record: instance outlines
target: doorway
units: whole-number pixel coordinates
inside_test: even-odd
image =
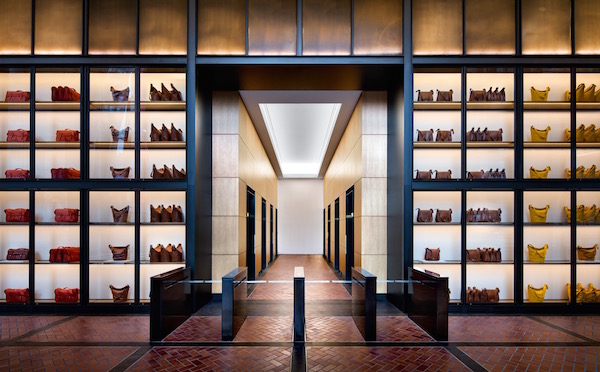
[[[273,211],[273,207],[274,206],[270,205],[270,218],[269,222],[270,226],[270,245],[269,249],[270,253],[269,258],[269,262],[272,262],[274,258],[274,231],[273,227],[274,227]]]
[[[345,221],[346,225],[345,246],[345,254],[346,258],[345,271],[345,279],[350,281],[351,277],[351,270],[354,265],[354,187],[350,187],[346,192],[346,216]]]
[[[326,210],[324,207],[323,212],[323,253],[322,253],[324,258],[327,257],[326,254],[326,244],[327,240],[326,229]]]
[[[331,205],[328,205],[327,210],[327,261],[331,263]]]
[[[266,205],[266,200],[262,197],[261,210],[261,271],[265,269],[267,261],[266,258],[266,230],[267,226],[266,219],[267,210]]]
[[[339,270],[340,262],[340,255],[339,232],[339,198],[337,198],[334,203],[334,269]]]
[[[248,274],[249,280],[255,280],[255,194],[254,190],[247,186],[247,199],[246,234],[246,263],[248,270]]]

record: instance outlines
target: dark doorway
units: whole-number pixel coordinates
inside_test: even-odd
[[[261,220],[261,271],[265,269],[267,261],[266,258],[266,230],[267,226],[266,219],[267,211],[266,204],[266,200],[262,197]]]
[[[352,187],[346,191],[346,219],[345,217],[346,224],[345,249],[346,255],[345,276],[346,280],[351,280],[351,269],[354,265],[354,188]]]
[[[334,268],[339,270],[340,253],[339,230],[339,218],[340,220],[339,211],[339,198],[337,198],[334,203]]]
[[[331,241],[330,237],[331,233],[331,206],[330,204],[327,208],[327,259],[330,263],[331,261]]]
[[[255,280],[255,194],[253,190],[248,187],[247,190],[247,200],[246,235],[246,265],[248,269],[248,274],[249,280]]]
[[[270,245],[269,249],[270,253],[269,258],[269,262],[273,261],[274,257],[274,232],[273,230],[274,226],[274,222],[273,207],[274,206],[270,205],[270,218],[269,222],[270,226]]]
[[[276,207],[275,212],[275,257],[279,256],[278,255],[278,210]]]
[[[326,210],[324,207],[323,212],[323,257],[326,257],[326,243],[327,239],[326,230]]]

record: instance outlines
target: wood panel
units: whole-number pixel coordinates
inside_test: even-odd
[[[139,36],[139,54],[145,54],[174,55],[185,55],[187,52],[187,0],[139,0],[140,13]]]
[[[249,1],[248,20],[248,39],[249,49],[248,54],[253,55],[296,55],[296,0],[253,0]]]
[[[365,177],[361,179],[361,199],[360,216],[387,216],[387,178],[375,178]]]
[[[243,55],[246,51],[246,0],[198,0],[198,40],[197,53],[201,55]]]
[[[0,0],[0,22],[3,26],[0,35],[0,54],[7,54],[11,55],[24,54],[31,54],[32,8],[31,1]]]
[[[394,55],[402,53],[402,27],[403,23],[402,12],[402,0],[354,0],[354,42],[353,55]]]
[[[239,236],[238,238],[239,230],[238,221],[240,217],[234,216],[228,216],[224,217],[218,216],[212,216],[212,240],[213,254],[234,254],[237,256],[239,253]]]
[[[89,0],[89,54],[136,54],[137,21],[137,2],[130,0]]]
[[[387,217],[379,217],[361,216],[361,238],[362,242],[361,245],[362,249],[361,252],[363,255],[372,254],[378,254],[385,255],[387,252]]]
[[[522,44],[523,54],[571,54],[571,0],[528,0],[522,2]]]
[[[515,0],[505,0],[501,1],[493,0],[466,0],[465,5],[465,48],[466,54],[515,54],[516,50],[515,41]]]
[[[239,201],[242,197],[245,198],[245,192],[241,196],[239,188],[239,178],[213,178],[213,186],[212,190],[213,194],[213,201],[212,208],[213,216],[239,216],[239,209],[240,205]]]
[[[221,280],[223,276],[231,271],[237,267],[239,259],[238,254],[226,255],[219,255],[213,254],[211,258],[212,260],[211,277],[215,280]],[[218,283],[212,283],[212,293],[222,293],[222,286],[220,282]]]
[[[413,2],[413,53],[416,55],[453,55],[462,54],[462,0],[421,0]]]
[[[597,35],[597,31],[600,26],[600,2],[596,0],[575,0],[575,18],[574,22],[575,30],[575,52],[578,54],[600,54],[600,38],[592,36]]]
[[[326,1],[316,0],[303,0],[302,4],[303,8],[302,20],[303,44],[303,55],[349,55],[351,47],[351,0],[330,0]]]
[[[239,177],[238,168],[239,160],[238,156],[239,142],[239,137],[236,135],[214,135],[212,139],[212,150],[213,162],[212,160],[213,167],[212,171],[213,177]]]
[[[35,0],[35,33],[34,50],[35,54],[82,54],[83,4],[81,0]]]

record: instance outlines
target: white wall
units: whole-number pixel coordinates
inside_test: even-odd
[[[279,226],[278,241],[278,254],[322,254],[323,240],[323,179],[279,179],[278,184],[278,222]]]

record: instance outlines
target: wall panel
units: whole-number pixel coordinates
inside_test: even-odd
[[[600,38],[597,37],[600,24],[600,2],[596,0],[575,0],[575,36],[575,53],[580,54],[600,54]]]
[[[413,53],[416,55],[431,55],[462,54],[462,0],[420,0],[418,1],[413,1]]]
[[[35,0],[35,35],[34,50],[35,54],[82,54],[83,20],[83,4],[81,0]]]
[[[501,1],[493,0],[465,0],[465,48],[466,54],[515,54],[515,0],[505,0]]]
[[[523,0],[522,5],[522,42],[523,54],[531,55],[536,54],[571,54],[571,0]]]
[[[350,0],[330,0],[326,1],[316,0],[303,0],[302,30],[303,36],[303,55],[350,55],[351,33],[351,4]]]
[[[253,0],[249,2],[248,19],[248,33],[249,55],[292,55],[296,54],[296,16],[297,12],[295,0]]]
[[[139,40],[139,54],[184,55],[187,53],[187,0],[172,0],[168,1],[160,0],[139,0],[140,11]]]
[[[3,26],[0,35],[0,54],[31,54],[32,5],[30,1],[0,0],[0,22]]]
[[[133,0],[90,0],[89,7],[89,54],[136,54],[137,17],[137,2]]]
[[[246,51],[246,0],[198,0],[198,48],[197,53],[201,55],[243,55]]]
[[[402,54],[402,29],[403,23],[402,14],[402,0],[354,0],[354,38],[353,55],[391,55]]]

